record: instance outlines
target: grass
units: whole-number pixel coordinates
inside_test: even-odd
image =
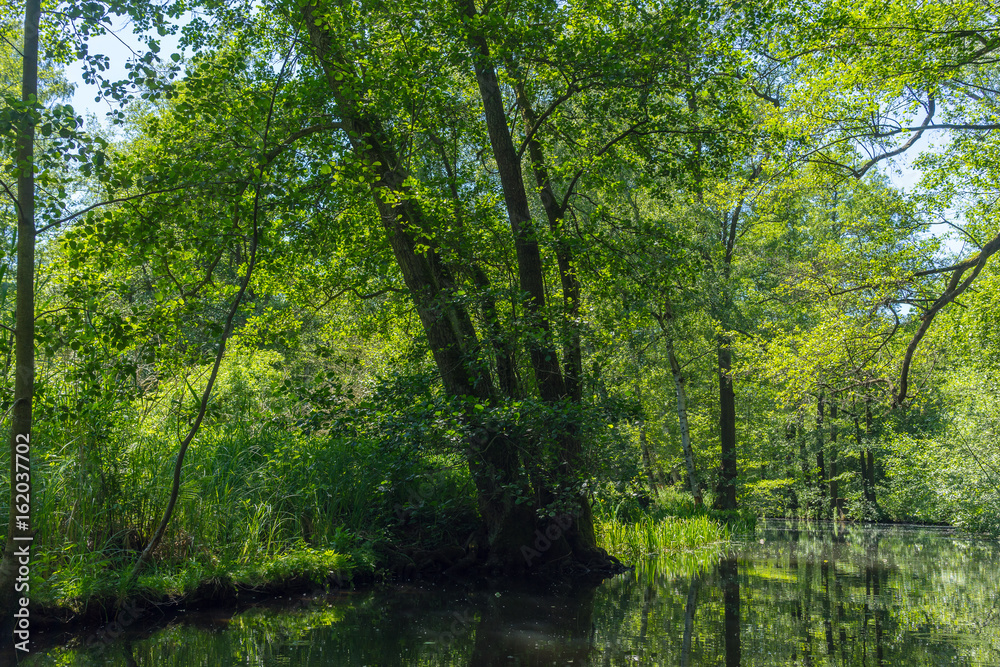
[[[634,522],[626,523],[613,520],[599,522],[595,528],[599,545],[621,560],[636,560],[651,555],[694,550],[705,546],[728,541],[730,536],[729,528],[705,515],[687,518],[671,517],[657,518],[645,516]]]
[[[595,530],[599,545],[615,556],[626,561],[643,562],[647,556],[669,554],[673,559],[711,545],[727,544],[732,534],[754,532],[757,517],[745,511],[722,511],[709,509],[708,505],[697,505],[691,494],[675,487],[660,488],[643,506],[637,502],[637,494],[611,494],[607,500],[599,500],[596,512]]]
[[[243,588],[278,586],[283,582],[347,581],[352,572],[374,571],[371,543],[383,538],[393,502],[380,488],[387,476],[375,460],[379,448],[369,441],[326,435],[309,435],[272,426],[243,423],[204,428],[186,460],[180,496],[171,524],[150,566],[133,591],[120,590],[139,551],[145,546],[165,504],[177,443],[160,429],[149,434],[128,423],[110,431],[104,439],[52,450],[39,447],[36,466],[37,530],[31,573],[32,602],[43,607],[84,608],[89,600],[141,594],[156,598],[184,596],[204,585]],[[57,443],[70,438],[48,437],[39,442]]]
[[[134,590],[122,590],[122,583],[159,521],[166,502],[179,438],[185,430],[183,405],[171,403],[169,391],[147,412],[138,404],[78,414],[67,408],[67,418],[38,421],[33,498],[37,531],[31,573],[32,602],[45,607],[82,608],[89,601],[136,595],[174,599],[202,589],[275,588],[288,581],[301,585],[343,580],[352,573],[374,575],[376,550],[381,544],[430,546],[462,543],[478,527],[475,491],[460,451],[435,451],[437,422],[402,409],[359,410],[321,431],[298,424],[263,388],[271,370],[233,360],[213,401],[213,409],[187,454],[178,502],[167,533]],[[655,552],[675,552],[725,540],[728,534],[685,494],[667,488],[649,505],[635,494],[609,493],[597,513],[600,541],[614,554],[627,558]]]
[[[204,588],[220,591],[253,590],[276,590],[286,587],[300,587],[327,588],[332,585],[342,587],[349,585],[356,575],[373,571],[372,558],[363,552],[346,554],[327,549],[316,549],[301,545],[284,553],[249,563],[238,564],[233,562],[213,565],[194,560],[183,563],[157,563],[141,576],[134,589],[124,592],[118,587],[128,576],[130,567],[116,567],[101,559],[80,559],[56,571],[46,578],[32,577],[33,601],[43,607],[82,611],[93,599],[112,599],[123,593],[127,597],[138,595],[144,599],[179,600]]]

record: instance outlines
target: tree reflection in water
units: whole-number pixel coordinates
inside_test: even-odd
[[[552,665],[858,665],[1000,665],[1000,553],[995,542],[965,539],[941,530],[769,522],[732,547],[639,562],[635,571],[595,586],[545,586],[408,584],[317,598],[292,605],[263,605],[234,614],[221,625],[207,614],[184,614],[165,626],[134,624],[118,645],[86,648],[86,636],[58,646],[36,648],[27,665],[217,666],[240,665]]]

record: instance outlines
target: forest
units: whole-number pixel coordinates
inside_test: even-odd
[[[177,598],[430,576],[612,576],[653,548],[719,541],[764,517],[937,524],[993,537],[1000,533],[1000,333],[1000,273],[991,257],[1000,247],[1000,25],[996,3],[982,0],[395,0],[27,0],[4,3],[0,24],[0,404],[4,434],[0,630],[9,638],[23,607],[39,618],[111,614],[136,593]],[[98,91],[91,111],[72,107],[71,70]],[[125,46],[124,69],[94,45],[111,34]]]

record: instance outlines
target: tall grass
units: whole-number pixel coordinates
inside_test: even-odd
[[[595,528],[599,545],[615,556],[621,559],[634,560],[652,555],[691,550],[710,545],[728,541],[730,534],[729,529],[706,516],[698,516],[687,518],[667,517],[659,519],[647,516],[629,524],[617,521],[600,521]]]
[[[314,551],[342,554],[364,549],[364,542],[378,539],[393,511],[383,488],[386,466],[372,459],[384,455],[375,444],[326,434],[312,434],[246,421],[204,428],[191,448],[185,463],[179,502],[165,538],[154,556],[155,568],[165,581],[180,572],[201,573],[210,578],[220,572],[256,571],[266,564],[286,562],[289,556]],[[162,429],[144,431],[125,420],[100,440],[79,437],[37,437],[35,473],[35,558],[32,589],[38,602],[69,603],[114,590],[120,572],[131,564],[149,539],[166,503],[170,475],[177,450],[176,439]],[[69,440],[69,444],[50,448],[45,445]]]

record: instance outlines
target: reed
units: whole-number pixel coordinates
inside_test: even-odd
[[[596,527],[598,543],[611,554],[621,559],[634,560],[651,555],[694,550],[703,547],[728,541],[730,536],[729,528],[725,525],[718,523],[706,516],[697,516],[685,518],[671,517],[656,519],[646,516],[634,522],[627,523],[614,520],[600,521]]]

